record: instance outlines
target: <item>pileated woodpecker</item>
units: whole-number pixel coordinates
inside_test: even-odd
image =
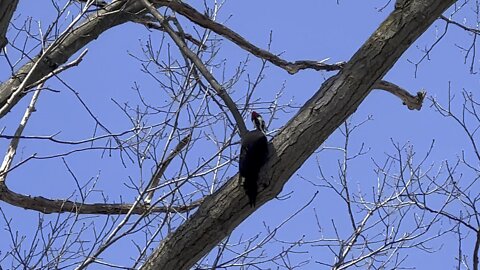
[[[248,132],[242,137],[239,165],[240,176],[244,178],[243,186],[246,194],[249,199],[249,203],[251,207],[255,207],[257,192],[257,182],[260,169],[263,166],[267,159],[268,153],[268,142],[265,134],[266,130],[265,123],[261,116],[257,112],[253,111],[251,115],[251,119],[254,124],[256,129]]]

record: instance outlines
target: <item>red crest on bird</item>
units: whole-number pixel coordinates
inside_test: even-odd
[[[257,118],[261,116],[255,111],[252,111],[251,116],[251,120],[253,121],[255,121],[253,120]]]

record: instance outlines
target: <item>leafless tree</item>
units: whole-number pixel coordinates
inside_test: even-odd
[[[437,20],[445,25],[445,30],[423,53],[423,57],[415,64],[415,72],[446,34],[448,27],[455,27],[474,37],[471,48],[461,48],[470,64],[470,72],[475,73],[477,29],[460,22],[453,16],[472,6],[478,15],[478,1],[410,0],[387,1],[379,10],[390,8],[391,12],[350,59],[336,63],[316,59],[289,61],[270,51],[270,42],[265,49],[253,44],[223,23],[217,21],[223,2],[205,0],[202,4],[174,0],[50,1],[50,21],[36,21],[30,17],[16,16],[18,0],[0,2],[0,50],[6,78],[0,85],[0,117],[4,120],[0,137],[6,152],[0,171],[0,210],[6,238],[0,251],[0,269],[84,269],[90,266],[123,269],[187,269],[264,268],[295,269],[305,267],[392,269],[402,268],[410,250],[433,253],[435,241],[453,236],[457,243],[456,268],[479,269],[480,215],[478,211],[478,164],[480,160],[476,140],[479,116],[475,97],[465,91],[461,114],[453,112],[451,98],[445,107],[432,97],[433,107],[448,120],[453,120],[465,133],[475,157],[463,156],[436,166],[430,159],[434,142],[419,161],[412,145],[392,140],[393,153],[372,158],[376,181],[352,182],[351,164],[368,155],[368,147],[362,144],[352,151],[352,139],[359,128],[368,129],[368,119],[359,123],[348,120],[374,88],[396,95],[409,110],[421,110],[426,94],[423,90],[414,94],[383,78],[401,56]],[[111,97],[112,89],[98,89],[99,82],[92,82],[88,89],[79,89],[68,77],[86,64],[82,63],[91,53],[90,42],[104,37],[109,30],[130,24],[141,25],[150,36],[140,42],[141,51],[129,52],[129,57],[142,68],[129,93]],[[244,120],[252,108],[266,115],[270,129],[269,158],[260,175],[258,206],[252,209],[239,183],[236,164],[240,139],[247,130]],[[273,227],[269,223],[250,234],[232,236],[232,231],[264,204],[276,198],[287,201],[289,195],[279,196],[286,183],[307,160],[318,160],[318,177],[301,176],[304,182],[317,191]],[[306,69],[317,71],[328,77],[307,102],[298,105],[281,97],[287,91],[281,83],[269,98],[259,98],[258,91],[271,67],[294,75]],[[318,237],[310,238],[300,234],[296,239],[284,239],[281,232],[304,213],[309,213],[319,233]],[[324,191],[343,207],[343,218],[324,218],[315,202]],[[218,56],[226,42],[244,51],[243,60],[238,63],[226,62]],[[44,185],[46,194],[28,189],[28,182],[45,175],[41,170],[50,173]],[[16,228],[23,208],[28,210],[31,234],[25,235]],[[49,110],[57,116],[78,114],[82,117],[57,125],[49,117]],[[325,155],[338,157],[336,167],[329,167],[321,161]],[[341,144],[323,144],[331,134],[341,134]],[[43,97],[59,108],[45,108],[37,104]],[[101,74],[102,81],[115,80],[111,74]],[[279,116],[291,118],[277,124]],[[118,255],[119,250],[129,250],[128,254]],[[43,112],[48,113],[38,120],[34,119]],[[471,180],[462,182],[465,173]],[[442,15],[451,7],[450,15]],[[50,126],[54,131],[45,135]]]

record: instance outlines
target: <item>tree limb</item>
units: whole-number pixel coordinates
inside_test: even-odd
[[[404,89],[397,85],[387,81],[382,80],[377,82],[376,82],[372,88],[377,89],[383,90],[389,92],[398,97],[402,100],[404,105],[405,105],[411,110],[420,110],[423,104],[423,101],[426,95],[426,91],[419,91],[416,96],[411,95],[408,91]]]
[[[149,190],[144,201],[145,201],[146,204],[150,204],[157,186],[160,180],[160,178],[164,173],[167,168],[175,156],[177,156],[190,142],[191,138],[191,134],[189,134],[181,140],[175,148],[164,161],[157,165],[157,167],[154,174],[153,173],[152,179],[148,188]]]
[[[346,62],[340,62],[333,64],[325,64],[324,61],[302,60],[291,62],[285,60],[275,55],[252,44],[237,33],[225,26],[212,20],[192,7],[185,3],[180,1],[170,1],[155,1],[168,7],[184,16],[194,23],[211,30],[220,35],[228,39],[240,47],[260,58],[264,59],[277,66],[285,70],[291,74],[294,74],[301,70],[308,69],[331,71],[341,70]],[[381,81],[374,85],[375,88],[387,91],[399,97],[410,110],[420,110],[425,96],[424,92],[418,92],[416,96],[411,95],[404,89],[392,83]]]
[[[105,31],[113,27],[124,23],[130,20],[133,13],[142,13],[143,6],[135,1],[116,1],[102,9],[96,12],[77,27],[61,36],[56,39],[51,48],[47,48],[48,53],[45,54],[41,53],[23,66],[8,80],[0,85],[0,108],[4,108],[0,114],[0,118],[7,114],[11,109],[26,93],[28,89],[24,89],[20,92],[16,92],[22,83],[27,86],[37,81],[64,63],[74,54],[90,42],[96,39]],[[28,80],[23,83],[28,74],[30,74]]]
[[[262,49],[254,45],[237,33],[225,26],[212,20],[205,15],[199,12],[189,5],[182,1],[170,0],[155,0],[154,2],[168,7],[182,15],[194,23],[212,31],[228,39],[243,49],[260,58],[264,59],[285,70],[290,74],[294,74],[303,69],[310,69],[332,71],[341,69],[344,63],[342,62],[334,64],[326,64],[321,61],[303,60],[293,62],[289,62],[268,51]]]
[[[412,43],[455,1],[451,0],[410,0],[400,9],[394,10],[358,51],[338,74],[328,79],[314,95],[275,137],[270,145],[270,156],[260,175],[260,181],[271,184],[261,189],[258,199],[259,206],[272,199],[280,193],[284,185],[297,170],[347,117],[354,113],[358,107],[371,90],[374,84],[383,77]],[[233,177],[213,195],[209,196],[194,214],[174,232],[167,236],[144,264],[143,269],[188,269],[230,233],[256,209],[249,208],[246,196],[238,184],[237,176]]]
[[[479,261],[480,243],[480,230],[477,230],[476,233],[476,239],[474,247],[473,256],[473,268],[474,270],[478,270],[479,268]]]
[[[6,33],[12,17],[14,12],[16,9],[18,2],[18,0],[3,0],[1,1],[0,2],[0,50],[2,50],[8,43],[8,41],[6,37]]]
[[[480,34],[480,30],[474,28],[468,27],[456,21],[450,19],[443,15],[439,17],[441,19],[448,23],[448,24],[452,24],[458,27],[459,27],[464,30],[472,33],[476,35],[478,35]]]
[[[14,134],[15,138],[11,140],[6,153],[3,161],[0,167],[0,183],[4,183],[14,158],[15,157],[20,140],[20,136],[21,136],[32,113],[36,111],[35,106],[41,92],[41,88],[43,87],[43,84],[39,84],[32,97],[30,103],[27,108]]]
[[[140,215],[151,212],[151,213],[164,212],[187,212],[197,207],[202,203],[203,199],[195,201],[187,205],[173,206],[155,206],[139,205],[132,210],[133,204],[123,203],[95,203],[91,204],[82,202],[77,202],[69,200],[55,200],[49,199],[39,196],[34,197],[17,193],[10,190],[6,185],[4,181],[0,182],[0,200],[14,206],[36,211],[47,214],[56,213],[63,213],[70,212],[78,214],[105,214],[110,215],[126,214],[128,213]]]
[[[143,25],[149,29],[153,29],[161,31],[165,31],[165,30],[162,26],[158,24],[158,21],[154,18],[150,16],[145,15],[143,16],[134,16],[131,21]],[[206,47],[202,42],[196,39],[191,35],[187,33],[176,31],[176,34],[180,36],[182,38],[194,44],[202,49],[205,49]]]
[[[83,59],[83,58],[88,51],[87,49],[80,54],[78,58],[71,62],[57,69],[35,83],[30,87],[37,86],[37,90],[35,91],[30,103],[26,110],[22,119],[12,138],[4,158],[4,160],[0,167],[0,182],[4,182],[9,171],[13,160],[15,156],[18,145],[22,136],[23,131],[31,115],[35,110],[35,104],[38,99],[40,92],[43,87],[44,82],[49,78],[79,64]]]
[[[0,200],[5,202],[11,205],[41,212],[46,214],[55,213],[73,212],[79,214],[127,214],[134,205],[122,203],[117,204],[99,203],[89,204],[82,202],[76,202],[68,200],[53,200],[42,197],[33,197],[26,195],[15,193],[8,188],[5,182],[6,177],[15,154],[23,131],[30,116],[35,110],[35,104],[44,82],[49,78],[71,67],[76,66],[83,60],[83,57],[88,50],[84,50],[77,59],[59,68],[47,75],[39,81],[34,83],[34,85],[39,85],[35,92],[22,120],[13,137],[6,154],[3,162],[0,167]],[[133,214],[144,214],[148,212],[185,212],[195,208],[203,201],[199,200],[188,205],[180,206],[169,206],[161,207],[139,206],[133,209]],[[165,169],[173,158],[190,140],[190,136],[186,136],[181,142],[163,164]],[[151,193],[153,197],[153,191]]]
[[[210,73],[206,67],[196,54],[190,50],[183,40],[179,37],[164,18],[158,11],[153,4],[146,0],[140,0],[153,16],[158,20],[161,25],[170,36],[177,45],[181,52],[189,58],[200,72],[203,76],[209,83],[223,101],[230,111],[234,118],[236,122],[241,138],[247,131],[246,126],[242,116],[238,110],[236,105],[228,94],[225,90],[217,81],[214,76]]]

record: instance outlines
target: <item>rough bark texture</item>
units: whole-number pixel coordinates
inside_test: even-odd
[[[51,46],[57,46],[39,62],[26,85],[33,83],[54,70],[58,66],[63,64],[74,54],[90,42],[98,38],[101,33],[115,26],[126,22],[132,19],[131,14],[140,12],[144,8],[141,4],[128,1],[117,1],[112,4],[98,11],[98,12],[72,31],[60,38],[60,41]],[[17,96],[12,100],[9,99],[38,60],[39,55],[23,66],[8,80],[0,85],[0,108],[6,106],[10,110],[24,95],[23,93]],[[8,111],[5,111],[0,117],[3,117]]]
[[[325,82],[320,89],[287,124],[284,129],[272,140],[269,162],[265,165],[260,177],[264,183],[268,182],[271,184],[259,194],[257,205],[261,205],[270,200],[280,193],[284,185],[293,174],[345,119],[355,111],[377,81],[381,79],[411,44],[455,1],[451,0],[409,0],[397,4],[396,8],[372,35],[338,74]],[[142,269],[188,269],[232,231],[256,209],[249,208],[246,196],[241,189],[235,176],[214,194],[207,198],[195,214],[164,240],[145,263]]]
[[[1,1],[0,2],[0,50],[4,48],[8,42],[8,41],[6,37],[6,33],[11,19],[13,14],[16,9],[18,2],[18,0],[3,0]]]

